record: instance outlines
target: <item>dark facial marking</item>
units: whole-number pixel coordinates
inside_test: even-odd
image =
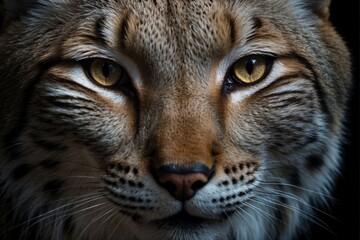
[[[8,134],[4,136],[3,140],[6,153],[9,157],[9,159],[10,161],[21,157],[24,155],[21,150],[21,148],[17,142],[18,140],[18,138],[21,133],[21,129],[19,128],[15,128],[13,131]]]
[[[96,40],[105,45],[106,45],[106,37],[103,32],[102,30],[105,28],[105,17],[101,17],[96,21],[95,26],[95,32],[97,37],[98,35],[98,39],[95,38],[94,40]]]
[[[126,42],[128,33],[129,23],[129,14],[126,14],[122,20],[121,24],[120,33],[119,40],[120,38],[119,44],[120,49],[122,49],[126,48]]]
[[[289,169],[289,180],[291,184],[297,186],[301,186],[301,177],[299,171],[296,167]]]
[[[254,24],[253,25],[254,29],[256,29],[256,30],[262,27],[263,25],[263,24],[260,18],[255,17],[253,20]]]
[[[285,226],[287,221],[286,222],[287,215],[286,211],[287,209],[288,203],[285,197],[280,197],[279,202],[280,200],[281,204],[279,204],[275,210],[274,215],[274,220],[277,221],[279,228],[276,229],[277,232],[279,232],[283,230],[283,229],[287,227]]]
[[[33,167],[31,164],[26,163],[18,166],[12,171],[11,175],[14,180],[18,180],[24,177],[32,171]]]
[[[229,32],[230,36],[230,40],[232,44],[235,44],[236,40],[236,32],[235,21],[233,17],[231,16],[227,16],[228,22],[229,22],[230,34]]]
[[[324,159],[320,156],[316,155],[312,155],[308,157],[307,156],[306,163],[306,167],[310,170],[316,170],[321,168],[324,164]]]
[[[67,147],[59,143],[52,142],[45,140],[40,139],[40,138],[37,137],[33,139],[34,143],[43,149],[47,151],[63,151],[67,149]]]
[[[51,159],[47,159],[43,160],[38,164],[42,167],[46,169],[52,170],[53,169],[57,168],[60,163],[60,161],[59,160]]]
[[[67,216],[65,220],[64,219],[63,229],[66,234],[66,235],[71,236],[74,230],[74,226],[73,222],[74,220],[72,215],[68,215],[70,216]]]
[[[52,197],[57,197],[59,194],[61,189],[64,184],[64,181],[58,180],[50,180],[44,185],[43,190],[45,193]]]

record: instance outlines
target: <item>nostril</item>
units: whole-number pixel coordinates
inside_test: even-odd
[[[202,188],[206,185],[206,182],[204,182],[200,180],[199,180],[195,182],[194,182],[191,187],[192,190],[196,191]]]

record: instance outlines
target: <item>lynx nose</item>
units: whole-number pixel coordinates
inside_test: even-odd
[[[197,165],[192,167],[185,167],[174,165],[165,165],[155,170],[155,177],[160,185],[173,195],[177,200],[183,201],[191,199],[195,194],[199,190],[207,184],[210,178],[214,171],[205,166],[201,165]]]

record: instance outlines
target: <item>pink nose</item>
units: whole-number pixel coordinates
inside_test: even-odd
[[[193,168],[188,168],[180,167],[172,165],[168,165],[160,168],[155,175],[160,185],[163,187],[177,199],[183,201],[191,199],[195,194],[199,190],[207,184],[209,180],[209,178],[213,171],[204,166],[199,167],[199,165]]]

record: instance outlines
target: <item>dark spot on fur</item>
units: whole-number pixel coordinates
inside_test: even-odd
[[[253,26],[256,30],[257,29],[261,28],[263,24],[260,18],[255,17],[253,20],[254,23]]]
[[[274,218],[277,222],[279,227],[278,227],[277,231],[283,231],[287,226],[286,227],[287,217],[287,209],[288,203],[286,198],[282,197],[280,197],[279,202],[280,200],[280,204],[277,204],[277,206],[274,213]]]
[[[63,229],[67,236],[71,236],[73,233],[75,228],[74,225],[74,220],[72,215],[70,215],[66,217],[64,221]]]
[[[126,14],[123,19],[121,24],[120,33],[120,37],[119,35],[120,41],[120,49],[124,49],[126,48],[126,44],[128,32],[129,26],[129,14]]]
[[[114,164],[116,163],[110,163],[109,165],[109,169],[114,169],[116,165]]]
[[[41,166],[47,169],[55,169],[60,163],[60,161],[59,160],[51,159],[44,159],[46,160],[42,160],[39,164]]]
[[[119,210],[120,213],[126,216],[127,216],[131,217],[133,214],[127,211],[123,210]]]
[[[67,146],[63,145],[60,143],[53,142],[46,140],[44,140],[40,138],[37,136],[30,136],[33,138],[33,142],[39,147],[40,147],[44,150],[49,151],[63,151],[67,149]]]
[[[144,186],[144,184],[140,182],[140,184],[139,182],[137,186],[140,188],[143,188]]]
[[[137,175],[138,173],[139,172],[137,168],[134,168],[133,171],[134,175]]]
[[[226,18],[227,18],[229,25],[229,35],[230,41],[233,45],[234,43],[235,45],[237,32],[236,30],[235,19],[229,14],[227,14]]]
[[[290,184],[294,185],[299,186],[301,185],[301,181],[300,174],[298,169],[294,167],[294,168],[291,169],[291,171],[289,171],[289,180]]]
[[[241,162],[239,165],[240,170],[243,170],[244,166],[243,162],[242,164]]]
[[[58,180],[52,180],[50,181],[49,181],[44,185],[43,190],[46,194],[48,194],[53,197],[57,197],[59,194],[61,189],[64,184],[64,181]]]
[[[32,171],[33,167],[31,164],[26,163],[18,166],[13,170],[11,174],[13,179],[16,180],[18,180],[24,177]]]
[[[118,164],[117,166],[117,170],[121,172],[122,170],[123,172],[123,168],[122,165]]]
[[[245,183],[248,184],[248,185],[254,183],[255,182],[255,178],[254,178],[250,179],[250,180]]]
[[[123,178],[121,178],[119,179],[120,183],[125,184],[126,184],[126,180]]]
[[[128,165],[124,170],[127,175],[130,171],[130,167]]]
[[[126,200],[127,198],[127,197],[121,194],[116,194],[116,196],[123,200]]]
[[[141,220],[141,216],[140,215],[135,213],[134,215],[133,213],[131,217],[134,222],[139,222]]]
[[[105,20],[106,20],[104,16],[102,16],[96,21],[95,26],[95,32],[98,37],[98,38],[93,39],[98,41],[102,44],[106,44],[106,36],[103,31],[104,28],[105,30]]]
[[[11,160],[19,158],[23,156],[24,155],[22,151],[21,150],[21,144],[20,144],[18,139],[22,132],[22,129],[20,128],[16,128],[8,134],[4,136],[3,140],[4,146],[6,153],[9,157],[9,160]]]
[[[238,180],[234,178],[233,177],[232,182],[233,184],[237,184],[238,182]]]
[[[312,155],[312,156],[307,157],[306,162],[306,167],[311,170],[316,170],[321,168],[324,164],[324,159],[320,156],[316,155]]]
[[[134,181],[129,180],[128,183],[131,187],[135,187],[136,185]]]
[[[235,173],[237,172],[237,169],[234,165],[232,168],[232,172]]]
[[[305,145],[309,145],[314,143],[318,141],[318,136],[316,135],[314,136],[309,136],[306,141]]]
[[[243,181],[244,180],[244,176],[242,174],[240,177],[240,181]]]
[[[226,174],[230,174],[230,172],[231,172],[229,168],[225,168],[225,170],[224,170]]]
[[[223,181],[222,184],[225,186],[229,185],[229,181],[225,180],[227,181]]]

